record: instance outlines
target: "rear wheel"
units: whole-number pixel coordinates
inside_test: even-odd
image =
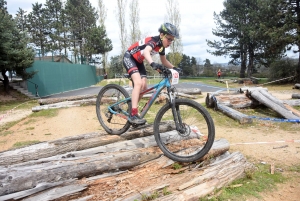
[[[131,99],[121,102],[123,100],[130,97],[129,96],[128,92],[122,87],[118,85],[114,84],[109,84],[102,88],[99,93],[97,97],[96,104],[96,111],[98,119],[101,125],[107,133],[119,135],[125,132],[129,129],[130,125],[126,118],[131,110]],[[108,108],[110,105],[112,110],[118,113],[118,115],[113,114]]]
[[[171,159],[175,161],[182,162],[192,162],[201,159],[204,155],[208,153],[214,141],[215,135],[215,129],[213,121],[209,113],[203,106],[196,102],[188,99],[176,99],[176,112],[175,112],[181,129],[176,129],[171,104],[167,104],[162,107],[159,111],[156,117],[154,124],[154,131],[155,139],[158,145],[164,154]],[[172,127],[171,131],[165,132],[166,123],[169,128]]]

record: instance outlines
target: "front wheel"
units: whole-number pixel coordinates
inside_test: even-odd
[[[182,162],[193,162],[201,159],[204,155],[208,153],[213,144],[215,136],[215,129],[213,121],[210,115],[206,109],[201,105],[193,100],[185,99],[176,99],[175,108],[176,110],[175,115],[180,127],[179,129],[176,129],[174,118],[172,110],[172,106],[169,102],[161,108],[158,113],[155,119],[154,126],[154,131],[155,139],[158,145],[164,154],[171,159],[175,161]],[[164,132],[166,126],[171,127],[171,131],[167,132]]]
[[[96,111],[98,119],[101,125],[107,133],[119,135],[125,132],[129,129],[130,125],[126,118],[131,110],[131,100],[127,91],[122,87],[118,85],[114,84],[109,84],[102,88],[99,93],[97,97],[96,104]],[[108,109],[111,107],[112,111]],[[112,113],[116,111],[116,114]]]

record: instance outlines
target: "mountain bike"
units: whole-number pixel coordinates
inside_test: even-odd
[[[142,96],[147,93],[154,92],[141,111],[140,117],[144,118],[148,111],[162,91],[165,89],[168,96],[166,103],[160,108],[158,112],[154,111],[156,114],[153,124],[153,130],[156,142],[163,153],[172,160],[180,162],[193,162],[198,160],[208,153],[212,146],[215,136],[215,128],[213,120],[207,110],[200,104],[190,99],[183,98],[179,98],[175,85],[179,83],[179,73],[174,70],[163,67],[159,70],[162,75],[162,80],[158,83],[139,94]],[[126,90],[122,86],[115,84],[108,84],[101,89],[97,97],[96,106],[96,111],[98,119],[101,125],[105,130],[109,134],[119,135],[124,133],[131,127],[139,129],[140,125],[133,125],[128,121],[131,110],[131,98]],[[151,111],[153,117],[153,111]]]

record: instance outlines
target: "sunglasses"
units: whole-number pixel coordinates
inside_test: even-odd
[[[165,36],[165,37],[168,41],[169,42],[173,42],[175,40],[170,38],[169,38]]]

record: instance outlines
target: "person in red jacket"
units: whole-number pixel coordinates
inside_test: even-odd
[[[222,78],[221,77],[221,70],[219,69],[217,73],[218,79]]]
[[[160,64],[154,62],[151,56],[158,53],[160,55],[160,59],[163,65],[169,68],[173,68],[179,70],[178,68],[174,68],[174,65],[169,62],[166,58],[165,52],[165,48],[168,48],[176,38],[179,38],[179,34],[177,28],[173,25],[169,23],[164,23],[158,28],[159,34],[158,36],[147,37],[140,41],[136,42],[129,47],[125,53],[123,59],[123,64],[127,71],[133,82],[132,99],[132,109],[129,120],[132,124],[141,125],[146,123],[146,120],[139,117],[138,112],[138,103],[140,98],[139,95],[141,91],[147,89],[147,76],[145,67],[143,61],[146,60],[150,64],[152,68],[156,70],[162,67]]]

